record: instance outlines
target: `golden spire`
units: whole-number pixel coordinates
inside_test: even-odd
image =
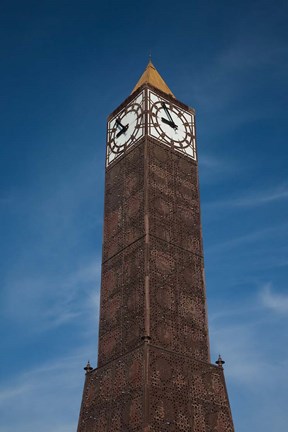
[[[134,88],[131,94],[139,88],[142,84],[147,83],[164,92],[165,93],[175,97],[165,82],[156,69],[151,60],[151,56],[149,56],[149,61],[147,67]]]

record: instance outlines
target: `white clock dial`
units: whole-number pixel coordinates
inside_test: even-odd
[[[149,109],[150,113],[149,130],[149,134],[169,146],[174,148],[175,150],[183,153],[196,160],[195,128],[194,123],[194,114],[179,107],[175,104],[159,96],[152,92],[149,92]]]
[[[108,122],[108,137],[107,154],[106,165],[108,165],[116,158],[126,151],[126,149],[137,142],[143,134],[143,93],[141,93],[121,111]]]

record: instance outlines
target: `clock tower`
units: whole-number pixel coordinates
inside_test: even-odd
[[[198,177],[198,163],[195,130],[195,111],[176,99],[150,60],[146,69],[130,95],[108,118],[106,162],[104,223],[98,359],[98,367],[93,369],[88,362],[78,428],[78,432],[234,432],[222,366],[224,362],[218,357],[217,366],[210,363],[201,225]]]

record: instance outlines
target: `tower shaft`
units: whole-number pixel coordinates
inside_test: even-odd
[[[100,366],[140,345],[145,337],[151,338],[151,343],[163,348],[189,355],[200,360],[209,361],[209,351],[200,217],[197,163],[145,136],[127,155],[116,162],[106,171],[106,194],[105,199],[103,261],[100,318],[99,349],[98,360]]]

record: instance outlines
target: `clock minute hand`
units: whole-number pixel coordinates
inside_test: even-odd
[[[165,104],[166,103],[162,103],[162,107],[163,107],[165,111],[167,116],[169,119],[171,123],[175,124],[173,121],[173,120],[169,111]]]
[[[116,123],[117,127],[121,127],[123,131],[124,127],[125,128],[124,124],[123,126],[119,119],[116,119]]]

